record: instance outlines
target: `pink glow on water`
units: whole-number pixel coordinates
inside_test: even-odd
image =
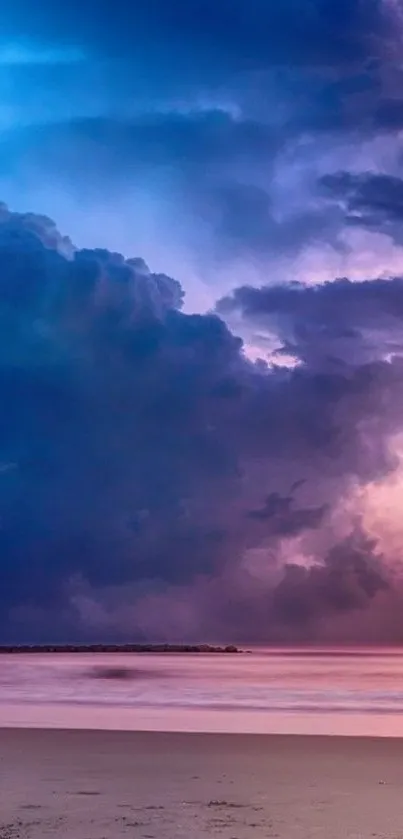
[[[256,650],[248,655],[126,655],[46,654],[2,656],[0,660],[0,726],[96,728],[138,730],[207,731],[403,736],[403,650],[361,650],[306,651]],[[104,678],[107,668],[125,673],[127,677]]]

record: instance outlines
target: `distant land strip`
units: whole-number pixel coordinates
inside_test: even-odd
[[[0,654],[23,653],[161,653],[178,653],[195,654],[199,653],[216,654],[231,654],[243,652],[234,645],[220,646],[216,646],[205,644],[194,645],[180,644],[91,644],[83,645],[67,644],[55,645],[48,644],[44,645],[0,645]]]

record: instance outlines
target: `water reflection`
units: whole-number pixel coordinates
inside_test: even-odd
[[[109,655],[63,654],[7,655],[0,657],[0,724],[45,724],[73,726],[97,719],[100,727],[147,728],[152,727],[176,730],[230,730],[313,733],[380,734],[403,735],[403,650],[278,650],[255,650],[249,655],[222,656],[204,655],[113,654]],[[14,722],[9,718],[14,712]]]

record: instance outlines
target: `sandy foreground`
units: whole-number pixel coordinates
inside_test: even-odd
[[[232,839],[280,837],[284,839],[315,839],[385,837],[400,839],[403,835],[403,740],[272,736],[175,734],[107,732],[17,730],[2,729],[0,733],[0,839],[63,837],[74,839],[114,839],[118,837],[138,837],[142,839],[163,839],[217,837]]]

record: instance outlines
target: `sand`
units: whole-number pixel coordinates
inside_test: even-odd
[[[199,839],[217,837],[224,839],[267,839],[274,836],[283,839],[319,839],[383,837],[398,839],[403,836],[403,740],[273,736],[176,734],[66,731],[12,730],[2,729],[0,735],[0,839],[63,837],[67,839],[114,839],[118,837],[138,837],[142,839]]]

